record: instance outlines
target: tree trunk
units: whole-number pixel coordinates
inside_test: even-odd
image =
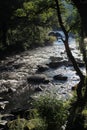
[[[75,59],[73,56],[69,47],[68,40],[68,33],[63,24],[62,17],[61,18],[61,13],[59,5],[59,1],[57,0],[55,0],[57,9],[58,19],[58,20],[63,32],[64,32],[65,36],[65,40],[63,40],[67,54],[68,57],[70,61],[71,61],[76,72],[80,78],[81,82],[84,78],[84,76],[79,68]],[[77,95],[80,99],[82,97],[81,90],[82,90],[82,86],[83,85],[80,85],[80,89],[78,85],[77,91]]]

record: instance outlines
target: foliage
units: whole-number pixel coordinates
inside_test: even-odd
[[[38,118],[34,118],[36,119],[31,119],[27,124],[27,128],[30,130],[34,130],[32,129],[39,130],[46,130],[46,125],[45,123],[42,119]]]
[[[21,45],[23,41],[23,46],[27,45],[28,46],[24,48],[26,48],[32,46],[36,46],[44,43],[44,39],[45,37],[43,31],[44,29],[47,36],[47,31],[45,30],[49,29],[49,26],[52,25],[52,22],[55,21],[53,17],[54,17],[54,8],[53,10],[50,6],[54,3],[51,3],[49,0],[44,2],[45,1],[39,0],[39,1],[37,0],[33,1],[29,0],[25,1],[25,0],[20,1],[20,0],[13,2],[15,1],[10,0],[10,4],[9,1],[3,3],[3,1],[0,2],[0,7],[2,6],[4,8],[0,8],[0,18],[1,18],[0,25],[0,38],[1,46],[3,45],[5,48],[8,44],[9,46],[13,44],[13,45],[20,42],[21,42]],[[5,11],[5,8],[7,8],[7,11]],[[41,36],[43,35],[44,37]],[[55,23],[56,25],[56,22]]]
[[[23,130],[27,121],[24,119],[17,118],[19,119],[8,122],[8,124],[7,124],[9,128],[9,130]]]
[[[9,130],[23,130],[27,129],[31,130],[35,129],[36,130],[45,130],[46,126],[44,122],[41,118],[36,118],[28,120],[24,119],[21,119],[19,118],[13,121],[10,121],[8,124]]]
[[[11,121],[9,121],[7,125],[9,129],[10,130],[23,130],[27,129],[31,130],[35,129],[36,130],[45,130],[47,126],[44,120],[40,117],[38,112],[37,109],[33,109],[29,110],[29,119],[27,120],[23,118],[19,118],[18,116],[18,119]]]
[[[21,50],[25,50],[31,47],[39,46],[43,46],[45,42],[45,41],[49,41],[46,43],[51,43],[50,40],[50,38],[47,38],[48,33],[49,31],[47,30],[57,29],[59,26],[57,18],[56,10],[55,5],[55,1],[45,0],[20,0],[10,0],[5,2],[1,0],[0,3],[0,19],[1,17],[0,26],[0,43],[1,48],[5,47],[6,48],[8,46],[15,46],[16,49],[20,44],[20,48],[24,48]],[[70,8],[65,8],[69,6],[70,5],[65,2],[60,0],[60,6],[62,11],[62,15],[64,20],[64,25],[65,23],[67,28],[69,28],[69,25],[71,25],[75,23],[77,15],[76,14],[76,10],[73,8],[70,12],[69,10]],[[14,50],[16,50],[15,48]],[[71,4],[70,6],[71,7]],[[19,50],[19,47],[18,48]]]
[[[26,119],[20,118],[17,119],[9,122],[8,122],[7,126],[8,125],[9,130],[23,130],[27,129],[31,130],[35,129],[36,130],[62,130],[62,126],[65,124],[68,114],[68,108],[66,103],[62,103],[64,102],[59,100],[54,96],[45,95],[43,96],[37,97],[39,98],[35,100],[32,105],[33,109],[31,109],[25,113],[27,113],[27,115]]]
[[[87,130],[87,103],[82,111],[82,113],[81,113],[84,118],[84,128],[86,128]]]
[[[81,31],[81,22],[79,14],[77,9],[69,0],[68,2],[65,0],[62,1],[60,0],[62,8],[60,6],[62,17],[62,18],[64,25],[66,28],[67,31],[68,29],[68,32],[72,32],[76,35],[79,34],[77,33]]]
[[[43,119],[47,121],[46,122],[48,125],[48,129],[52,130],[51,129],[57,130],[58,129],[60,130],[62,126],[63,124],[64,126],[67,116],[68,112],[64,104],[62,103],[64,102],[57,99],[56,98],[54,95],[53,97],[48,95],[46,96],[40,96],[38,100],[37,99],[35,103],[34,104],[34,105],[40,114]]]

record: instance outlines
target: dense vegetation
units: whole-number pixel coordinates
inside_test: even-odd
[[[41,46],[45,43],[49,42],[53,42],[48,40],[51,40],[47,36],[48,31],[54,27],[52,26],[57,26],[56,24],[55,11],[54,11],[52,2],[39,0],[32,1],[24,0],[20,1],[20,0],[15,1],[11,0],[5,2],[2,0],[0,2],[0,19],[1,17],[0,24],[0,47],[1,49],[5,49],[9,50],[9,49],[13,51],[18,50],[24,50],[30,47],[36,46],[40,45]],[[14,48],[13,50],[11,49]]]
[[[21,0],[23,1],[17,0],[10,0],[5,2],[2,0],[0,2],[0,19],[1,17],[0,24],[0,53],[5,52],[2,54],[9,53],[11,50],[12,52],[17,51],[21,51],[34,47],[39,46],[43,46],[44,44],[48,45],[48,44],[53,42],[53,38],[48,37],[48,34],[49,30],[56,30],[60,27],[58,23],[57,16],[55,0],[54,2],[48,0],[42,1],[44,0]],[[69,23],[71,26],[76,23],[75,22],[77,14],[75,8],[73,11],[73,7],[71,4],[70,8],[64,1],[60,1],[60,3],[62,11],[64,23],[69,30]],[[69,12],[69,11],[71,7],[71,12]]]
[[[58,100],[56,96],[55,95],[51,95],[51,96],[48,94],[49,95],[41,96],[36,100],[33,102],[32,107],[34,107],[25,113],[26,117],[26,119],[20,118],[18,116],[18,119],[13,121],[8,122],[7,127],[8,125],[9,130],[35,130],[33,129],[38,130],[62,130],[62,127],[66,127],[63,125],[65,125],[68,114],[68,105],[65,104],[62,100]]]

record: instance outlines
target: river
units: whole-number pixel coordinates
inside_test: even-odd
[[[47,71],[40,73],[45,75],[49,78],[50,82],[47,84],[29,84],[27,81],[28,76],[36,73],[38,64],[39,65],[44,65],[48,64],[51,60],[52,57],[55,57],[60,58],[67,61],[68,59],[66,53],[65,48],[62,42],[60,40],[58,43],[56,40],[52,46],[39,47],[33,50],[26,51],[16,55],[8,57],[7,56],[5,60],[0,61],[0,104],[2,109],[1,112],[4,113],[12,111],[12,110],[21,108],[26,107],[29,105],[29,100],[34,97],[36,97],[40,94],[48,93],[53,94],[54,94],[60,98],[68,100],[71,96],[72,98],[72,93],[71,88],[79,82],[79,78],[74,70],[72,66],[67,66],[63,65],[55,69],[49,68]],[[69,39],[70,43],[70,45],[69,43],[72,52],[75,57],[76,58],[82,60],[82,56],[79,50],[78,49],[78,44],[77,46],[74,39]],[[61,74],[68,77],[68,80],[66,81],[57,81],[53,79],[53,76],[58,74]],[[42,90],[42,91],[37,92],[36,93],[35,88],[38,88],[39,86]],[[80,69],[84,72],[85,72],[83,67]]]

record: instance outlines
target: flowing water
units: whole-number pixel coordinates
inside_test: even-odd
[[[72,95],[72,93],[71,88],[76,84],[79,82],[79,78],[74,70],[72,66],[64,66],[64,65],[55,69],[48,68],[50,69],[44,72],[43,72],[50,80],[51,81],[47,84],[29,84],[27,81],[27,77],[32,74],[35,74],[37,70],[37,66],[43,64],[48,64],[50,61],[50,57],[61,57],[62,59],[67,61],[68,59],[66,53],[65,48],[62,42],[60,41],[58,42],[54,42],[53,46],[39,47],[33,50],[26,51],[20,54],[14,55],[15,56],[6,57],[6,59],[1,61],[0,64],[0,99],[2,99],[0,102],[4,111],[8,111],[9,112],[12,110],[17,109],[23,107],[27,107],[31,98],[32,97],[42,93],[48,93],[52,94],[53,93],[59,97],[60,98],[65,99],[69,99]],[[71,39],[70,40],[70,45],[69,43],[72,52],[75,57],[79,59],[82,59],[82,57],[79,50],[78,51],[78,46],[76,46],[75,40]],[[57,81],[53,80],[53,76],[59,74],[63,74],[63,75],[68,77],[68,79],[66,82],[62,81]],[[42,91],[37,93],[35,90],[38,86],[42,88]],[[84,68],[81,68],[83,72],[84,72]]]

